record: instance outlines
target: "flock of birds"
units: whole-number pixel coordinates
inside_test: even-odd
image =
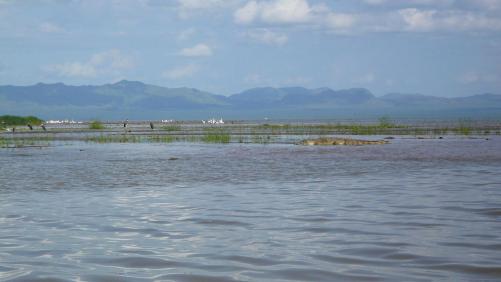
[[[217,120],[213,118],[212,119],[205,121],[206,120],[202,120],[202,124],[224,124],[224,122],[222,118],[218,120]]]
[[[6,128],[5,130],[9,132],[15,133],[16,129],[16,127],[11,127],[13,128]],[[27,126],[32,132],[34,129],[33,125],[29,124],[27,124]],[[47,131],[47,129],[43,123],[42,125],[39,126],[43,129],[43,131]]]

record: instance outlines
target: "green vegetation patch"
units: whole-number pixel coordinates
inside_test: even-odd
[[[33,146],[47,147],[50,146],[50,141],[52,141],[52,137],[46,137],[24,138],[5,138],[0,136],[0,148],[19,148]]]
[[[206,134],[202,137],[202,141],[208,143],[230,143],[231,139],[231,138],[230,134],[226,131],[222,129],[214,128],[210,128],[212,129],[206,129]]]
[[[105,127],[101,121],[96,120],[89,123],[89,129],[96,130],[101,130],[105,128]]]
[[[161,130],[166,131],[170,131],[168,132],[175,131],[181,131],[181,126],[179,125],[165,125],[167,126],[163,126],[162,125]]]
[[[0,128],[5,128],[9,126],[25,126],[29,124],[32,125],[41,125],[44,121],[34,116],[25,116],[27,117],[20,116],[6,115],[2,115],[4,116],[0,116]]]

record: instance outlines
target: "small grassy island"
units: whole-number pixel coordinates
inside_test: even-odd
[[[24,126],[33,125],[37,126],[41,125],[44,121],[37,117],[33,116],[27,116],[25,117],[21,116],[7,115],[3,115],[1,116],[0,117],[0,129],[5,129],[9,127],[18,126]]]

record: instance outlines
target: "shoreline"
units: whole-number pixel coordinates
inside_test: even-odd
[[[453,137],[482,139],[488,139],[493,136],[501,136],[501,123],[481,124],[468,124],[460,123],[453,126],[408,125],[388,124],[348,124],[318,123],[314,124],[306,123],[274,123],[228,122],[224,124],[210,125],[193,122],[153,122],[153,130],[148,120],[142,122],[131,122],[125,129],[122,122],[113,122],[103,123],[103,129],[89,129],[89,123],[67,124],[45,124],[46,132],[38,125],[31,130],[27,127],[16,127],[16,132],[8,132],[4,131],[0,133],[0,147],[21,146],[40,146],[55,141],[79,141],[99,143],[165,143],[180,142],[264,144],[296,144],[308,139],[325,138],[349,138],[365,140],[389,140],[397,138],[420,139],[444,139]]]

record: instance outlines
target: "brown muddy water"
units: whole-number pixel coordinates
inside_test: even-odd
[[[78,142],[58,143],[46,148],[0,149],[0,281],[334,281],[501,281],[501,137],[493,136],[490,140],[457,137],[440,140],[396,139],[387,145],[355,147],[308,147],[285,144],[206,144],[184,143],[158,144],[98,144]]]

